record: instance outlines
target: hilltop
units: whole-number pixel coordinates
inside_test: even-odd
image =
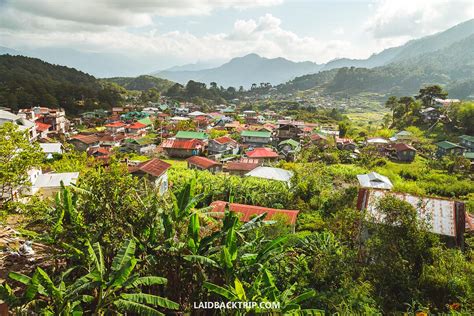
[[[109,107],[119,102],[120,98],[120,90],[108,84],[102,83],[94,77],[76,69],[63,66],[50,64],[39,59],[20,56],[0,55],[0,106],[5,106],[14,109],[45,105],[52,107],[63,107],[68,113],[76,113],[82,110],[98,107]]]

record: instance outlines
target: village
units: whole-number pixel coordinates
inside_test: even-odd
[[[112,108],[110,112],[102,109],[82,113],[79,117],[68,117],[64,110],[41,107],[22,109],[16,114],[0,109],[0,123],[11,122],[27,133],[31,142],[38,142],[47,159],[55,159],[67,151],[84,152],[106,168],[113,157],[118,157],[128,168],[130,174],[151,181],[162,195],[171,187],[167,172],[173,165],[185,166],[189,169],[247,177],[252,177],[285,183],[289,188],[292,184],[293,172],[277,166],[281,161],[298,162],[301,152],[310,147],[316,148],[321,152],[332,150],[340,151],[353,160],[358,158],[362,150],[369,152],[373,159],[383,157],[397,163],[411,164],[418,154],[416,138],[409,131],[401,130],[388,137],[369,137],[357,142],[347,137],[341,137],[337,124],[298,121],[270,110],[261,111],[243,110],[235,105],[217,105],[213,112],[201,113],[201,107],[189,102],[178,103],[163,96],[158,104],[150,102],[147,106],[130,105]],[[30,187],[18,188],[3,196],[3,200],[18,199],[33,195],[52,197],[64,186],[76,185],[80,171],[63,173],[45,172],[35,168],[28,172]],[[449,203],[440,208],[435,199],[429,199],[431,223],[435,232],[456,238],[456,243],[461,244],[464,232],[474,230],[474,222],[463,206],[454,208]],[[474,136],[461,135],[458,143],[443,141],[435,143],[437,149],[430,158],[439,159],[447,155],[465,157],[474,166]],[[389,178],[374,172],[357,176],[361,190],[358,209],[370,208],[367,198],[368,190],[391,190],[393,186]],[[230,207],[243,215],[241,220],[248,221],[253,216],[266,212],[268,221],[275,214],[290,214],[287,222],[295,228],[298,210],[281,210],[262,205],[246,205],[236,204]],[[441,100],[436,102],[437,106],[424,113],[426,121],[436,121],[438,109],[458,100]],[[417,202],[428,197],[404,196],[417,208]],[[223,212],[222,201],[215,201],[212,205]],[[442,228],[444,220],[451,228]],[[445,212],[455,212],[448,216]],[[455,219],[450,221],[444,217]]]

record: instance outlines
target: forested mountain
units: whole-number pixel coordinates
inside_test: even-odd
[[[422,54],[383,66],[370,69],[366,68],[345,67],[315,74],[296,78],[288,83],[279,87],[282,91],[307,89],[318,87],[328,93],[353,94],[364,92],[375,92],[383,94],[408,95],[415,93],[419,86],[431,84],[438,84],[445,85],[451,93],[450,96],[460,98],[466,98],[474,96],[474,35],[470,36],[447,47],[436,51]]]
[[[207,83],[216,82],[220,85],[238,87],[242,85],[247,88],[253,83],[268,82],[272,84],[279,84],[301,75],[305,75],[338,68],[350,67],[371,68],[383,66],[393,63],[398,63],[411,60],[416,57],[445,49],[465,39],[474,34],[474,19],[457,25],[445,31],[433,35],[410,41],[401,46],[386,49],[379,53],[373,55],[367,59],[352,59],[344,58],[334,60],[322,65],[311,62],[301,62],[297,63],[283,58],[268,59],[252,54],[236,58],[218,67],[199,70],[182,70],[178,68],[152,73],[154,75],[184,84],[190,80]],[[322,76],[327,79],[327,74]]]
[[[334,60],[325,64],[322,70],[330,70],[335,68],[350,67],[354,67],[371,68],[405,60],[428,53],[443,49],[448,47],[455,43],[463,40],[474,34],[474,19],[467,21],[459,24],[447,30],[428,36],[418,39],[412,40],[403,45],[383,50],[383,51],[377,54],[374,54],[367,59],[360,60],[356,59],[349,59],[345,58]]]
[[[311,62],[295,62],[282,58],[267,59],[256,54],[250,54],[242,57],[234,58],[228,62],[218,67],[214,68],[196,71],[162,71],[155,74],[156,76],[178,82],[184,84],[191,80],[202,82],[207,84],[214,82],[225,87],[232,86],[237,88],[241,86],[248,88],[254,83],[258,84],[265,83],[278,84],[304,74],[318,72],[322,66]]]
[[[20,56],[0,55],[0,106],[10,107],[14,110],[33,106],[64,107],[68,113],[76,113],[80,111],[97,107],[109,107],[116,104],[120,101],[120,92],[116,87],[106,83],[102,83],[93,76],[69,67],[50,64],[39,59]]]
[[[129,90],[145,91],[149,89],[154,88],[161,92],[167,91],[172,85],[173,87],[174,82],[167,80],[148,75],[144,75],[136,77],[118,77],[108,78],[102,79],[107,82],[112,82],[117,84]]]

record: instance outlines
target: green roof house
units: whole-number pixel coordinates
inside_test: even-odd
[[[208,135],[207,134],[203,132],[185,131],[178,131],[178,132],[175,136],[176,139],[194,139],[203,140],[208,139]]]
[[[459,137],[460,141],[460,145],[467,149],[465,150],[469,152],[474,152],[474,136],[468,135],[463,135]]]
[[[153,122],[151,121],[150,117],[145,117],[145,118],[138,120],[138,122],[143,124],[147,126],[153,126]]]
[[[248,145],[257,146],[262,146],[270,143],[271,141],[271,133],[266,131],[250,131],[246,130],[241,132],[241,135],[243,143]]]
[[[446,155],[462,155],[464,152],[465,148],[457,144],[447,141],[443,141],[436,143],[437,149],[436,155],[438,158],[442,157]]]

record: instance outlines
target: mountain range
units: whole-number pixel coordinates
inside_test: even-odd
[[[165,70],[151,73],[153,76],[184,84],[191,80],[209,84],[214,81],[220,86],[228,86],[249,88],[252,84],[269,83],[279,86],[280,91],[301,90],[315,88],[331,93],[351,94],[365,91],[383,94],[402,94],[411,93],[422,85],[433,83],[442,84],[454,91],[453,95],[461,98],[474,96],[474,18],[439,33],[410,41],[403,45],[387,49],[366,59],[337,59],[324,64],[319,64],[312,62],[295,62],[282,58],[267,58],[254,54],[234,58],[220,66],[207,68],[213,64],[199,63],[173,67]],[[26,53],[0,46],[0,54],[21,55],[32,55],[54,64],[64,64],[75,67],[96,76],[98,72],[109,73],[119,66],[124,73],[132,73],[138,68],[147,69],[141,73],[150,73],[150,67],[145,60],[137,62],[118,54],[114,56],[104,56],[94,53],[72,52],[68,49],[37,49]],[[158,81],[146,76],[113,78],[109,80],[132,89],[142,90],[152,86],[162,90],[170,86],[170,81]],[[72,66],[70,59],[75,60]]]
[[[245,56],[234,58],[228,62],[218,67],[199,70],[167,70],[158,72],[152,74],[158,77],[184,84],[190,80],[192,80],[206,83],[215,82],[225,87],[232,86],[237,87],[241,86],[248,88],[254,83],[258,84],[262,82],[274,84],[281,83],[300,75],[318,72],[323,66],[312,62],[295,62],[282,58],[275,58],[271,59],[260,56],[256,54],[249,54]]]
[[[184,84],[190,80],[207,83],[214,82],[224,86],[244,87],[249,88],[253,83],[268,82],[274,85],[283,83],[301,75],[313,74],[338,68],[348,67],[371,68],[384,66],[395,63],[401,63],[426,54],[437,52],[450,47],[474,34],[474,19],[457,25],[445,31],[408,42],[401,46],[386,49],[365,59],[350,59],[344,58],[331,61],[325,64],[318,64],[311,62],[295,62],[282,58],[276,58],[272,59],[261,57],[256,54],[251,54],[233,59],[221,66],[207,69],[191,70],[173,69],[152,73],[156,76]]]

